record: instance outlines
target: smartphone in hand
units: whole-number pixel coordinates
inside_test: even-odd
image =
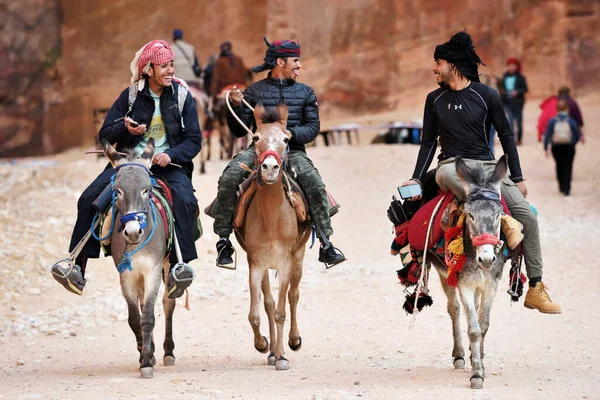
[[[127,120],[129,123],[131,127],[135,128],[139,126],[140,124],[132,119],[128,117]]]
[[[423,195],[422,194],[422,190],[420,185],[418,184],[412,184],[414,185],[400,186],[398,187],[398,191],[402,199],[409,199],[415,196]]]

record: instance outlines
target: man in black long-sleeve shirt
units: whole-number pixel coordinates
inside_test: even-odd
[[[288,108],[289,114],[286,126],[292,136],[289,142],[289,152],[287,156],[288,168],[296,172],[296,178],[306,195],[313,223],[318,231],[321,244],[318,259],[329,267],[345,261],[345,257],[328,241],[333,232],[329,214],[329,203],[325,186],[318,172],[306,154],[305,145],[313,141],[319,133],[320,125],[317,99],[312,87],[296,81],[301,68],[300,57],[300,46],[296,40],[289,41],[285,40],[268,43],[265,38],[267,49],[264,64],[253,68],[254,73],[270,70],[267,78],[253,84],[242,93],[238,88],[231,91],[231,101],[235,114],[249,127],[255,126],[254,115],[248,107],[242,108],[241,103],[243,97],[252,107],[261,102],[264,106],[276,106],[282,101]],[[229,237],[233,230],[232,221],[238,188],[249,173],[239,165],[243,163],[249,166],[254,166],[256,154],[253,143],[247,150],[237,155],[224,170],[218,184],[218,194],[213,210],[215,218],[214,231],[220,238],[217,244],[217,266],[230,269],[235,268],[232,255],[234,251]],[[235,119],[232,114],[228,112],[228,126],[235,137],[244,137],[247,132]]]
[[[462,157],[470,167],[476,164],[482,165],[484,169],[493,169],[495,163],[493,154],[489,149],[490,128],[492,124],[496,129],[505,154],[507,155],[511,176],[503,179],[501,187],[502,194],[513,217],[523,224],[523,244],[526,267],[530,285],[525,301],[525,307],[534,308],[544,313],[561,313],[561,307],[552,302],[542,281],[542,259],[537,218],[525,198],[527,192],[511,127],[506,117],[497,91],[479,82],[478,65],[483,64],[475,52],[469,35],[465,32],[459,32],[448,42],[437,46],[434,55],[435,65],[433,70],[440,88],[428,94],[425,104],[422,143],[412,179],[402,184],[403,186],[418,183],[423,178],[432,162],[439,138],[441,149],[436,170],[436,181],[442,190],[451,191],[461,198],[467,197],[464,189],[456,173],[454,162],[456,156]],[[411,200],[418,200],[419,195]]]

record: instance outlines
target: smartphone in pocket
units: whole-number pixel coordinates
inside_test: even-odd
[[[399,186],[398,189],[399,194],[402,199],[409,199],[415,196],[423,195],[422,194],[422,190],[420,185],[418,184],[413,184],[411,185],[403,186]]]

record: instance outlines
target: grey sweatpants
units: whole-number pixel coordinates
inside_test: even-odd
[[[542,277],[543,265],[537,217],[516,185],[507,175],[502,181],[501,190],[502,195],[512,216],[523,225],[523,247],[525,263],[528,279]],[[440,162],[436,170],[436,182],[443,191],[451,191],[456,195],[462,199],[466,198],[466,193],[462,183],[456,172],[454,158]],[[468,166],[473,167],[478,164],[482,166],[485,172],[491,174],[495,167],[497,161],[480,161],[463,159]]]

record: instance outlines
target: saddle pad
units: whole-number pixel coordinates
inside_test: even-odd
[[[256,177],[250,177],[250,186],[247,186],[247,181],[240,186],[241,194],[238,199],[234,212],[233,226],[235,230],[239,230],[244,224],[246,213],[258,187],[258,182]],[[299,186],[292,178],[288,176],[292,190],[292,196],[296,201],[297,204],[295,208],[297,219],[299,223],[305,222],[308,218],[307,208],[307,202]]]
[[[428,244],[428,248],[433,248],[442,237],[444,233],[440,223],[444,210],[455,196],[451,193],[445,193],[437,196],[428,202],[419,209],[411,219],[408,229],[408,239],[411,246],[418,250],[424,250],[428,226],[435,208],[440,199],[444,199],[441,206],[436,215],[431,230]]]

